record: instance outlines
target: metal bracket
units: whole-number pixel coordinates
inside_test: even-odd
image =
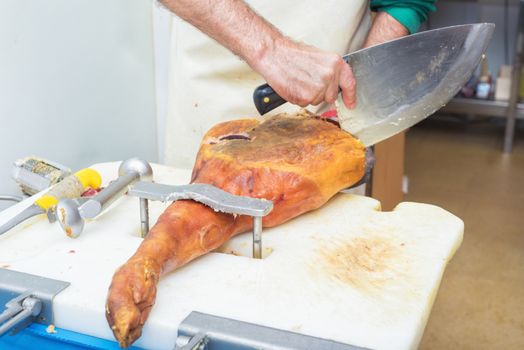
[[[206,350],[207,346],[209,342],[209,338],[205,334],[200,332],[201,333],[198,333],[194,336],[190,338],[186,345],[181,346],[178,350]]]
[[[261,199],[234,195],[208,184],[170,185],[141,181],[134,184],[128,191],[128,195],[134,196],[146,199],[165,202],[189,199],[202,203],[218,211],[234,214],[254,216],[254,217],[267,215],[272,210],[273,206],[272,201]]]
[[[6,309],[0,314],[0,336],[8,332],[15,334],[33,322],[44,324],[53,324],[53,314],[52,305],[54,297],[71,284],[71,283],[0,268],[0,305],[6,305]]]
[[[34,318],[39,315],[42,309],[42,302],[37,298],[33,297],[29,291],[22,294],[6,303],[6,308],[4,312],[0,314],[0,336],[1,336],[11,330],[13,334],[32,323]]]
[[[372,171],[376,161],[372,147],[368,147],[367,149],[366,147],[365,160],[366,158],[365,165],[365,172],[363,177],[357,183],[346,189],[351,189],[370,182],[372,174]]]
[[[276,350],[299,350],[303,349],[336,350],[363,350],[364,348],[333,341],[249,323],[192,311],[191,314],[183,320],[178,329],[178,334],[174,350],[226,350],[230,349],[241,350],[259,349]]]
[[[262,218],[270,213],[273,208],[272,201],[261,199],[234,195],[218,188],[207,184],[194,184],[174,186],[142,181],[134,184],[128,191],[128,195],[140,198],[140,215],[142,236],[144,237],[149,230],[148,200],[153,200],[165,202],[186,199],[190,199],[204,204],[217,211],[233,214],[244,215],[248,215],[253,217],[253,257],[259,259],[262,257],[262,244],[261,240],[262,226]]]

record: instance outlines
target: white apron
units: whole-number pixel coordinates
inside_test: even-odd
[[[252,101],[252,92],[265,81],[245,63],[226,49],[187,23],[176,17],[173,20],[167,118],[166,122],[165,163],[181,168],[191,168],[195,159],[199,144],[205,132],[219,122],[235,119],[257,117],[258,113]],[[322,49],[343,54],[360,48],[371,25],[368,0],[281,0],[277,1],[265,0],[249,0],[247,3],[282,32],[293,39],[315,46]],[[275,111],[296,111],[298,107],[287,104]]]

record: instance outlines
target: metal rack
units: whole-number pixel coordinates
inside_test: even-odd
[[[512,152],[516,123],[516,119],[524,119],[524,103],[519,103],[519,95],[520,75],[522,62],[524,43],[524,0],[519,0],[519,14],[515,47],[510,95],[509,101],[482,100],[471,98],[462,98],[458,97],[449,102],[446,106],[441,109],[442,112],[472,114],[485,116],[502,117],[506,118],[506,123],[503,150],[506,152]]]

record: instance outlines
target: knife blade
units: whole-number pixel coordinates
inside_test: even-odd
[[[353,52],[343,57],[352,67],[357,87],[356,98],[357,104],[355,109],[350,110],[345,107],[340,94],[336,104],[339,121],[342,128],[361,140],[367,146],[371,146],[412,126],[432,114],[447,103],[460,89],[472,75],[488,45],[494,30],[495,25],[491,23],[481,23],[453,26],[425,31]],[[260,113],[264,114],[286,102],[269,85],[265,84],[258,87],[253,94],[255,105]]]

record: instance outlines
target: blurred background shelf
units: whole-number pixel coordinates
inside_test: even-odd
[[[445,113],[454,113],[470,115],[486,116],[506,118],[508,114],[508,110],[510,105],[509,101],[505,101],[487,100],[472,98],[456,97],[440,110]],[[516,105],[516,118],[524,120],[524,102],[521,102]]]
[[[488,100],[469,98],[456,97],[440,110],[445,113],[453,113],[471,116],[482,116],[506,118],[503,148],[503,152],[512,152],[517,119],[524,119],[524,101],[519,101],[519,91],[524,45],[524,0],[442,0],[439,4],[439,10],[436,16],[430,16],[426,24],[426,29],[432,29],[448,25],[470,22],[492,22],[496,24],[497,28],[487,52],[488,57],[490,58],[491,72],[497,72],[502,64],[512,65],[510,96],[508,101]]]

